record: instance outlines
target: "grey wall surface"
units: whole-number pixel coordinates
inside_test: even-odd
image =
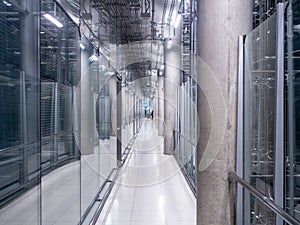
[[[230,1],[208,0],[203,0],[198,2],[198,55],[208,67],[216,83],[216,90],[219,89],[224,99],[224,104],[214,106],[215,102],[209,102],[208,99],[214,99],[215,96],[207,96],[199,87],[198,94],[198,114],[200,121],[200,136],[197,149],[198,151],[198,165],[199,165],[209,143],[218,142],[218,140],[212,139],[212,134],[221,128],[213,126],[214,118],[213,120],[212,115],[217,113],[210,110],[217,110],[222,116],[225,112],[224,126],[225,132],[217,153],[211,163],[205,168],[198,171],[197,184],[197,225],[222,225],[234,224],[233,216],[234,214],[232,204],[234,200],[229,194],[227,175],[229,170],[234,170],[235,164],[236,140],[236,115],[237,101],[238,41],[238,36],[246,34],[251,30],[252,22],[252,1],[248,0],[246,1],[234,0]],[[203,82],[204,74],[198,71],[198,83]]]

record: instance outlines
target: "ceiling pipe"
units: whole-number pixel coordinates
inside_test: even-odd
[[[152,0],[152,17],[151,26],[151,30],[152,40],[155,40],[155,27],[154,24],[155,26],[154,22],[155,24],[154,20],[155,8],[155,0]]]

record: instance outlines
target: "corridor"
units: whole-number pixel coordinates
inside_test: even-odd
[[[180,170],[173,156],[163,155],[163,137],[158,136],[157,130],[155,127],[155,121],[149,119],[145,119],[128,158],[121,170],[119,176],[110,196],[97,222],[98,225],[192,225],[196,224],[196,200]]]

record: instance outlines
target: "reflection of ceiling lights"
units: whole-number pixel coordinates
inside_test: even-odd
[[[3,3],[7,6],[9,7],[13,5],[12,4],[4,0]]]
[[[173,13],[172,18],[170,24],[172,26],[174,26],[176,19],[176,13]]]
[[[294,25],[294,30],[298,32],[300,31],[300,24],[296,24],[298,25]]]
[[[61,23],[55,18],[51,15],[49,14],[44,14],[43,16],[59,28],[62,28],[63,26],[63,24]]]
[[[85,48],[84,44],[80,42],[80,47],[83,51]]]
[[[174,28],[178,28],[179,25],[181,20],[181,14],[178,13],[176,16],[176,13],[174,13],[172,17],[172,19],[170,25],[174,26]]]
[[[174,23],[174,28],[178,28],[179,25],[181,20],[181,14],[178,14]]]
[[[167,41],[167,49],[170,49],[172,46],[172,39],[171,39]]]
[[[88,60],[89,60],[89,62],[99,61],[97,60],[99,60],[97,56],[93,55],[91,56],[90,56]]]

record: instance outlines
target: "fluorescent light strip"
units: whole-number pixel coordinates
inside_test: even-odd
[[[80,42],[80,47],[83,51],[85,48],[85,46],[81,43]]]
[[[3,2],[5,5],[10,7],[11,5],[12,7],[12,4],[4,0]]]
[[[55,18],[51,15],[49,14],[44,14],[43,16],[59,28],[62,28],[63,26],[63,24],[61,23]]]
[[[91,56],[90,56],[88,60],[91,62],[98,61],[99,60],[97,56],[93,55]]]

